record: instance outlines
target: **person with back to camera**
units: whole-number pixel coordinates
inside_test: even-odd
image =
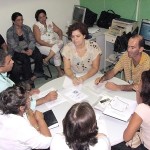
[[[40,52],[36,46],[35,45],[35,39],[30,27],[26,25],[23,24],[23,17],[21,13],[17,12],[16,12],[12,14],[11,18],[13,23],[11,27],[7,30],[7,36],[8,50],[9,52],[13,57],[14,62],[18,61],[22,63],[22,72],[23,80],[28,81],[29,81],[29,83],[33,84],[34,79],[37,77],[39,77],[44,76],[43,65],[42,56]],[[15,75],[11,75],[14,77],[14,82],[16,83],[20,82],[20,76],[14,66],[11,73]],[[31,69],[30,56],[33,60],[34,58],[35,65],[34,70],[34,74],[33,74]]]
[[[71,79],[74,85],[78,85],[82,83],[86,80],[94,75],[98,72],[100,64],[100,56],[102,52],[98,44],[93,41],[91,41],[87,40],[88,36],[88,30],[85,24],[81,23],[75,23],[69,26],[67,34],[69,39],[71,39],[71,43],[70,41],[66,46],[65,45],[62,52],[64,64],[64,70],[66,75]],[[76,74],[80,74],[81,72],[82,76],[78,77],[77,78]]]
[[[143,53],[144,47],[144,40],[142,36],[138,35],[134,35],[129,39],[128,43],[128,47],[127,50],[121,57],[113,69],[104,74],[102,77],[98,77],[95,81],[95,85],[96,83],[97,85],[101,82],[108,80],[112,78],[119,72],[123,70],[125,75],[125,80],[130,84],[128,85],[119,85],[112,82],[107,82],[105,86],[109,89],[112,90],[116,91],[117,90],[126,91],[130,91],[134,90],[137,85],[140,81],[142,72],[150,69],[150,59],[149,55],[144,52]]]
[[[45,10],[43,9],[38,9],[35,14],[35,18],[37,22],[35,23],[33,27],[33,31],[36,41],[36,45],[39,49],[41,53],[47,56],[43,61],[44,64],[47,65],[48,65],[48,61],[53,57],[54,59],[54,64],[56,67],[58,71],[58,77],[60,77],[64,75],[64,73],[61,68],[61,59],[60,52],[59,52],[63,46],[62,36],[63,36],[62,30],[58,27],[57,28],[56,24],[51,21],[47,20],[47,15]],[[59,36],[59,40],[55,34],[55,33]]]
[[[113,150],[122,150],[124,146],[125,148],[123,149],[127,150],[130,150],[131,148],[126,146],[125,143],[133,139],[133,137],[138,130],[140,129],[140,138],[142,142],[143,143],[134,150],[149,150],[150,148],[150,116],[149,118],[150,112],[150,70],[147,71],[144,71],[141,76],[141,80],[139,84],[138,88],[136,88],[136,98],[138,105],[135,110],[135,111],[132,116],[127,127],[124,132],[123,137],[125,142],[119,144],[114,146],[112,149]]]
[[[39,133],[23,116],[27,109],[29,104],[30,103],[29,98],[27,93],[23,88],[15,86],[16,87],[10,87],[0,93],[0,149],[3,150],[14,150],[12,149],[18,150],[22,150],[41,149],[45,149],[49,147],[51,143],[51,135],[49,130],[44,120],[43,114],[37,111],[35,112],[36,114],[36,118],[38,122],[39,129]]]
[[[57,134],[53,137],[53,138],[50,149],[53,150],[98,150],[110,150],[111,148],[110,143],[108,139],[104,134],[100,133],[98,133],[98,129],[97,124],[95,113],[93,109],[89,103],[85,102],[80,102],[82,103],[77,103],[72,106],[68,111],[64,119],[63,120],[63,134],[65,135]],[[59,140],[59,145],[58,143]]]

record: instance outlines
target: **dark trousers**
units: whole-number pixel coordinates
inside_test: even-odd
[[[133,148],[126,146],[126,144],[127,143],[124,142],[120,143],[111,147],[111,150],[147,150],[149,149],[145,148],[143,144],[139,145],[137,148]]]
[[[30,56],[34,61],[35,66],[34,69],[34,74],[37,76],[39,76],[43,74],[44,73],[43,68],[43,61],[42,56],[39,50],[35,46],[35,49],[32,54],[31,56],[25,55],[27,54],[15,52],[13,56],[14,64],[14,65],[10,74],[12,74],[9,76],[11,76],[10,78],[16,83],[20,82],[20,78],[22,75],[23,80],[30,80],[33,75],[31,68]]]

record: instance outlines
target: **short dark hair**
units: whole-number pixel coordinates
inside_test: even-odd
[[[11,20],[14,21],[15,21],[18,16],[22,16],[22,14],[18,12],[14,12],[11,17]]]
[[[87,26],[83,23],[79,22],[77,22],[73,24],[68,27],[67,36],[68,34],[68,39],[71,39],[72,33],[73,31],[78,30],[84,35],[85,35],[85,39],[88,39],[88,30]]]
[[[10,55],[5,51],[6,50],[0,49],[0,50],[0,67],[4,65],[6,56]]]
[[[141,76],[142,84],[140,96],[141,96],[143,103],[144,103],[150,106],[150,70],[146,71],[144,71]]]
[[[40,9],[36,11],[35,16],[36,21],[40,21],[38,19],[40,13],[44,13],[47,17],[46,11],[44,9]]]
[[[22,106],[26,106],[27,95],[25,90],[21,87],[17,86],[12,86],[14,87],[10,87],[5,90],[4,91],[0,93],[0,110],[1,110],[3,114],[19,114],[19,107]]]
[[[82,103],[77,103],[72,106],[67,113],[63,121],[63,133],[64,133],[67,145],[74,150],[80,149],[81,150],[87,150],[89,147],[89,145],[93,146],[94,145],[98,142],[97,141],[96,135],[98,134],[98,130],[96,118],[95,113],[93,109],[89,103],[85,102],[80,102]]]

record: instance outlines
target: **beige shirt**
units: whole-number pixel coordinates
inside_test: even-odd
[[[150,149],[150,116],[149,118],[150,112],[150,106],[147,105],[143,103],[142,103],[138,105],[135,111],[142,119],[143,120],[141,126],[140,133],[141,131],[141,140],[143,141],[144,145],[147,149]]]
[[[77,53],[75,45],[71,42],[66,45],[63,49],[62,54],[65,58],[69,59],[71,63],[71,67],[74,73],[85,73],[89,71],[91,69],[93,60],[97,57],[98,54],[102,54],[102,52],[100,48],[97,43],[93,41],[85,40],[85,46],[87,51],[86,52],[83,57],[78,56],[78,53]]]
[[[142,51],[142,56],[140,62],[137,66],[134,66],[131,58],[128,57],[128,52],[125,52],[121,57],[117,63],[114,68],[116,72],[117,71],[118,72],[124,70],[125,75],[125,79],[128,83],[129,80],[133,80],[135,84],[136,83],[140,83],[138,82],[140,81],[142,72],[150,69],[150,59],[149,55],[143,52]]]

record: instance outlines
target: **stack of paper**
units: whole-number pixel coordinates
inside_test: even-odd
[[[135,101],[126,99],[121,97],[115,96],[111,102],[107,106],[104,110],[103,113],[106,115],[119,119],[123,121],[128,121],[131,116],[133,113],[137,105],[137,102]]]

